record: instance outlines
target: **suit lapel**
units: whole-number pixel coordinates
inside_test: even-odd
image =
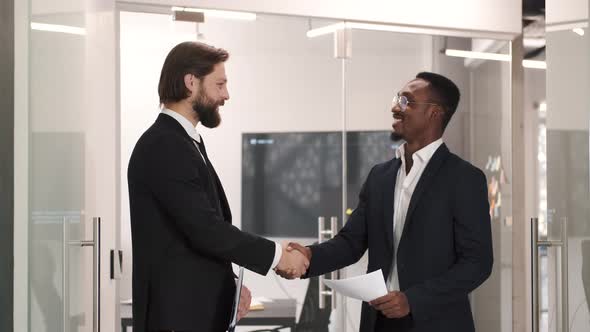
[[[216,206],[218,206],[221,214],[223,214],[225,220],[231,223],[232,219],[230,208],[220,181],[212,165],[208,159],[206,150],[205,149],[203,140],[203,151],[200,152],[192,138],[187,133],[180,123],[170,116],[163,114],[159,114],[156,122],[159,127],[165,127],[180,135],[186,140],[187,144],[191,145],[195,152],[199,173],[203,178],[208,180],[210,187],[207,193],[213,197],[217,196],[213,192],[213,190],[217,189],[217,194],[219,200],[214,199],[216,202]],[[212,173],[210,172],[206,162],[211,165]]]
[[[412,220],[412,216],[421,197],[427,188],[429,188],[436,174],[449,154],[449,151],[445,144],[442,144],[433,155],[425,169],[412,195],[406,216],[406,219],[404,225],[404,230],[400,239],[400,244],[404,232],[408,227]]]
[[[174,132],[182,137],[192,148],[195,152],[195,156],[199,170],[199,174],[206,177],[209,173],[206,165],[204,160],[200,156],[199,151],[192,138],[187,134],[185,130],[180,123],[170,116],[162,113],[160,113],[156,121],[159,127],[164,127]]]
[[[397,158],[398,159],[394,159],[391,166],[386,173],[383,180],[384,185],[383,196],[383,200],[382,204],[384,205],[383,212],[383,219],[388,246],[387,247],[393,250],[393,226],[394,204],[394,191],[395,189],[398,171],[401,165],[401,159]]]

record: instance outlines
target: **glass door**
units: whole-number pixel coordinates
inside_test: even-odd
[[[28,315],[28,331],[43,332],[66,331],[117,331],[117,308],[113,305],[118,283],[110,277],[108,250],[116,248],[116,180],[114,173],[116,166],[116,109],[114,101],[116,96],[114,50],[113,17],[114,3],[91,1],[44,1],[32,0],[30,4],[28,77],[29,115],[29,225],[28,229],[29,265],[28,277],[29,282]]]
[[[341,62],[333,57],[333,38],[309,38],[306,34],[311,26],[333,23],[296,17],[255,14],[255,19],[245,21],[205,15],[205,21],[200,23],[172,21],[170,7],[163,6],[154,12],[128,11],[120,11],[121,117],[121,166],[119,175],[121,182],[121,241],[125,256],[120,298],[122,318],[131,318],[129,302],[131,298],[131,242],[126,171],[131,151],[142,133],[154,122],[159,113],[157,87],[161,67],[168,52],[181,41],[196,40],[226,49],[231,56],[225,65],[230,98],[221,109],[222,122],[219,127],[211,129],[199,125],[197,129],[206,142],[208,154],[226,192],[232,212],[234,224],[244,230],[285,244],[293,240],[308,245],[318,242],[319,217],[324,217],[326,228],[331,224],[331,216],[339,219],[342,209],[342,85]],[[269,326],[251,325],[267,318],[267,313],[278,306],[285,306],[301,329],[317,331],[329,328],[333,331],[340,331],[335,325],[340,320],[332,307],[332,298],[321,291],[319,278],[288,281],[271,271],[266,277],[246,270],[243,284],[249,288],[254,300],[265,309],[253,311],[238,324],[238,332],[272,327],[272,318]]]
[[[470,38],[457,38],[370,30],[352,29],[352,54],[345,67],[346,97],[347,203],[345,210],[353,209],[357,204],[360,188],[372,166],[392,159],[395,155],[394,150],[403,142],[394,142],[390,140],[392,122],[391,101],[395,93],[422,71],[433,71],[448,77],[456,83],[462,93],[459,106],[443,136],[443,141],[451,151],[481,169],[485,174],[488,181],[492,235],[495,260],[491,276],[469,296],[477,331],[512,331],[512,250],[511,145],[510,62],[477,60],[445,56],[444,49],[476,50],[509,54],[509,42],[500,40],[483,40],[475,41]],[[347,300],[346,331],[357,331],[361,305],[358,301]],[[345,270],[345,275],[352,276],[366,273],[367,259],[366,255],[360,262]],[[488,49],[477,49],[483,45]]]
[[[536,286],[533,290],[533,320],[534,331],[588,331],[590,327],[590,209],[588,203],[590,199],[590,171],[589,148],[590,98],[588,92],[590,85],[590,37],[588,33],[588,2],[562,3],[547,1],[546,49],[546,102],[539,107],[539,169],[544,170],[538,174],[539,187],[539,216],[533,220],[533,259],[537,264],[533,266],[533,276]]]

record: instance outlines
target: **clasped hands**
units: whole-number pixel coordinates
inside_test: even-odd
[[[282,277],[288,279],[292,279],[299,278],[304,275],[309,267],[311,258],[311,250],[297,243],[290,242],[287,246],[283,246],[282,256],[278,264],[275,269],[275,272]]]
[[[291,242],[287,246],[283,248],[283,255],[275,270],[277,274],[284,278],[289,279],[299,278],[306,273],[308,267],[312,257],[311,249],[305,247],[298,243]],[[410,308],[408,300],[405,294],[400,291],[393,291],[381,297],[369,302],[372,307],[381,312],[386,318],[401,318],[407,316],[410,312]]]
[[[281,259],[275,269],[275,272],[284,278],[291,279],[299,278],[306,273],[310,263],[311,255],[311,250],[296,243],[289,243],[289,245],[283,247]],[[240,300],[238,308],[238,321],[248,314],[251,303],[251,293],[246,286],[242,286]]]

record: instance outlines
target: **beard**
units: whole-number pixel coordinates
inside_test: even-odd
[[[401,141],[404,140],[404,136],[394,131],[392,131],[390,135],[391,142],[392,141],[396,143]]]
[[[221,121],[221,117],[219,111],[219,106],[223,104],[223,103],[216,102],[210,98],[205,94],[204,89],[200,89],[200,90],[193,104],[193,110],[198,114],[199,120],[205,127],[210,128],[214,128],[220,125]]]

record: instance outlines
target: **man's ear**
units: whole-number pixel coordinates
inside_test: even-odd
[[[193,74],[188,74],[184,75],[184,80],[185,86],[190,92],[191,97],[198,89],[198,86],[200,82],[200,80],[196,78]]]
[[[430,119],[432,121],[436,122],[440,121],[441,125],[444,122],[445,110],[441,107],[437,105],[431,108]]]
[[[429,109],[430,114],[429,115],[430,119],[434,119],[433,120],[441,116],[442,116],[442,109],[437,105],[432,105]]]

